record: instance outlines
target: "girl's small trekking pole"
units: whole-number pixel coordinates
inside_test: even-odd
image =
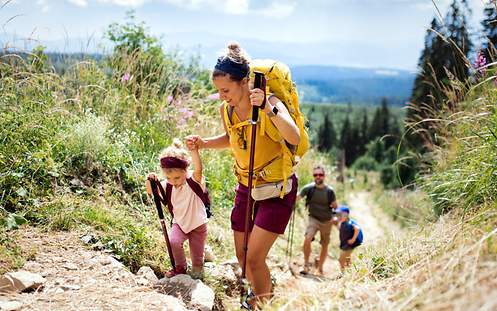
[[[160,197],[158,193],[158,187],[161,187],[160,182],[152,178],[147,179],[149,180],[151,187],[153,195],[154,200],[159,217],[162,230],[165,241],[172,268],[175,270],[175,263],[170,242],[168,235],[166,226],[164,216],[163,210],[161,204],[162,202]],[[164,191],[160,192],[164,193]]]

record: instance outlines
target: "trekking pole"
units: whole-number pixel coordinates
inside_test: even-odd
[[[246,210],[245,221],[245,227],[243,245],[243,250],[244,252],[242,266],[241,285],[241,301],[243,304],[243,297],[245,294],[245,286],[244,282],[249,283],[246,280],[246,268],[248,248],[249,222],[252,212],[252,206],[253,201],[251,195],[254,173],[254,166],[255,150],[257,122],[258,120],[259,108],[254,105],[252,109],[251,130],[251,139],[249,164],[248,179],[248,194]],[[265,106],[266,100],[266,82],[263,74],[259,72],[255,72],[254,84],[254,88],[261,88],[264,92],[264,98],[263,103],[261,107]]]
[[[162,188],[162,186],[156,179],[149,178],[153,195],[154,200],[159,217],[162,230],[165,241],[172,268],[175,270],[175,262],[170,242],[168,235],[166,226],[164,216],[163,210],[161,204],[162,202],[157,189],[158,187]],[[160,189],[162,194],[165,195],[163,189]]]
[[[294,276],[296,275],[292,268],[292,263],[293,243],[294,236],[295,216],[295,208],[292,215],[292,216],[290,220],[289,235],[287,247],[287,252],[288,268],[291,274]]]

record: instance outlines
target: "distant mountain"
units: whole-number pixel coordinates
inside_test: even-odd
[[[304,102],[328,102],[372,104],[378,104],[383,97],[387,98],[391,104],[398,105],[404,105],[409,98],[411,94],[415,73],[404,70],[388,69],[372,69],[331,66],[295,66],[291,68],[292,72],[293,78],[297,85]]]

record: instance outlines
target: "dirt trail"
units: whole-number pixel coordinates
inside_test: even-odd
[[[22,303],[22,310],[166,310],[185,310],[180,301],[175,297],[161,294],[154,290],[146,280],[138,277],[130,272],[120,263],[105,252],[88,250],[77,234],[72,232],[50,232],[49,235],[33,228],[27,228],[22,230],[19,244],[26,249],[32,249],[35,253],[35,257],[32,261],[28,261],[22,269],[39,274],[46,278],[46,282],[43,288],[33,293],[25,293],[0,296],[2,300],[16,301]]]
[[[279,280],[281,285],[275,289],[275,295],[288,296],[288,292],[294,292],[299,294],[294,297],[297,299],[307,296],[312,297],[318,293],[323,286],[323,282],[327,282],[326,286],[329,288],[335,283],[337,291],[342,286],[340,281],[338,281],[340,274],[339,264],[337,259],[339,239],[338,238],[338,230],[333,227],[328,257],[324,265],[324,275],[320,276],[314,274],[303,276],[298,274],[303,265],[302,253],[300,245],[295,246],[294,257],[293,271],[297,273],[297,277],[288,277],[284,280]],[[348,200],[351,213],[351,218],[355,219],[362,228],[364,235],[364,245],[370,245],[382,240],[389,235],[400,232],[399,226],[388,218],[374,203],[369,193],[365,192],[358,192],[349,195]],[[314,241],[311,260],[318,257],[319,245]]]

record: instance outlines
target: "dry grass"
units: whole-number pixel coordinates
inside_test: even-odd
[[[284,292],[274,299],[270,310],[349,310],[353,309],[370,310],[495,310],[497,305],[497,215],[494,204],[471,215],[453,213],[443,216],[436,222],[415,231],[410,231],[402,238],[390,237],[375,245],[358,249],[353,268],[346,272],[342,278],[323,282],[289,282],[288,287]]]

